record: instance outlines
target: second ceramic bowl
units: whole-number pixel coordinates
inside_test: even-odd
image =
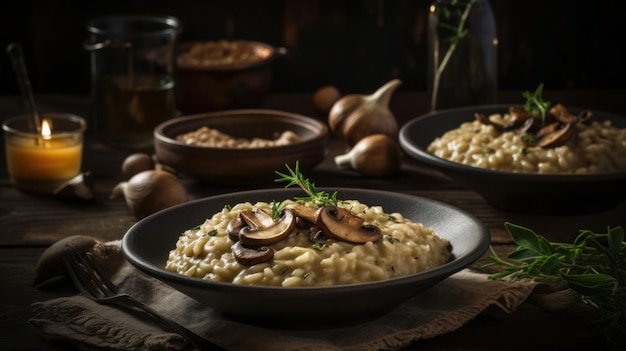
[[[180,172],[202,181],[207,181],[220,184],[262,184],[276,178],[275,171],[285,171],[285,165],[292,167],[298,162],[300,169],[304,171],[313,168],[324,159],[329,133],[326,124],[318,120],[301,115],[282,111],[262,109],[247,109],[216,112],[179,117],[165,122],[156,127],[154,133],[154,141],[156,156],[160,162]],[[238,138],[260,138],[273,139],[276,134],[289,130],[296,134],[300,140],[291,144],[256,148],[230,148],[189,145],[177,140],[176,136],[199,129],[201,127],[208,127]]]

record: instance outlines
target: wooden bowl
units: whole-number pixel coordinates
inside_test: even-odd
[[[273,62],[284,51],[264,43],[252,41],[237,40],[233,41],[187,42],[179,44],[178,53],[177,87],[179,91],[178,100],[178,107],[186,114],[193,114],[230,109],[236,109],[257,108],[267,96],[271,87],[273,71]],[[208,50],[219,51],[188,59],[189,53],[195,47],[197,51]]]
[[[274,110],[256,109],[214,112],[181,117],[166,121],[155,128],[154,135],[154,143],[157,160],[175,170],[199,180],[220,184],[271,184],[276,177],[276,171],[286,171],[285,164],[293,168],[297,161],[302,172],[312,168],[324,160],[329,133],[327,125],[319,120],[297,114]],[[196,130],[204,126],[215,129],[234,137],[250,139],[256,137],[271,139],[278,133],[290,130],[299,136],[299,141],[286,145],[255,148],[225,148],[188,145],[176,140],[176,136]]]

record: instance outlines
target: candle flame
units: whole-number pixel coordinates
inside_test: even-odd
[[[44,139],[50,139],[51,137],[51,131],[50,122],[46,119],[45,118],[42,122],[41,135],[42,135]]]

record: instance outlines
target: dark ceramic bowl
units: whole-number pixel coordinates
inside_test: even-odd
[[[487,228],[478,219],[464,211],[449,205],[420,197],[382,191],[341,188],[337,189],[319,188],[330,193],[337,191],[340,199],[356,199],[366,204],[383,206],[385,211],[402,213],[406,218],[423,223],[427,227],[433,228],[438,235],[450,241],[452,257],[448,263],[424,272],[382,281],[326,287],[297,287],[291,288],[241,285],[208,281],[171,272],[164,268],[170,250],[174,248],[179,236],[187,229],[204,222],[207,217],[221,210],[225,205],[249,201],[270,201],[302,196],[303,192],[297,189],[282,189],[249,191],[228,194],[197,200],[161,211],[136,223],[123,237],[122,248],[127,259],[137,268],[195,299],[232,318],[247,322],[266,323],[290,328],[327,326],[331,324],[351,323],[373,318],[389,310],[423,290],[468,266],[483,255],[490,243],[490,236]]]
[[[475,112],[481,112],[487,115],[498,113],[505,113],[510,105],[488,105],[468,107],[437,111],[416,118],[403,125],[399,134],[400,143],[404,151],[415,159],[435,168],[459,183],[464,184],[478,193],[492,206],[510,210],[534,213],[555,214],[566,214],[589,213],[605,210],[614,207],[626,198],[626,172],[590,175],[552,175],[506,172],[478,168],[446,160],[433,155],[426,151],[429,144],[436,138],[448,131],[459,127],[464,122],[473,121]],[[599,111],[593,111],[598,120],[611,120],[614,127],[626,128],[626,117]],[[569,108],[574,113],[578,113],[581,109]]]
[[[234,110],[208,113],[181,117],[166,121],[155,128],[154,135],[154,145],[157,159],[165,165],[199,180],[220,184],[260,184],[276,178],[275,171],[284,170],[286,164],[293,167],[298,160],[301,171],[313,168],[324,159],[329,133],[326,124],[316,119],[292,113],[273,110],[254,109],[252,110]],[[250,138],[257,137],[271,139],[277,134],[290,129],[299,136],[300,140],[292,144],[258,148],[223,148],[188,145],[177,140],[175,136],[196,130],[203,126],[209,127],[239,138]]]
[[[191,42],[181,43],[178,47],[179,56],[177,74],[178,106],[185,114],[192,114],[229,109],[257,108],[268,94],[271,87],[273,72],[273,64],[276,58],[285,53],[283,49],[274,47],[264,43],[252,41],[237,40],[226,42],[231,45],[236,45],[239,52],[245,52],[248,60],[244,61],[235,59],[231,63],[222,59],[192,61],[182,59],[195,45],[210,44],[218,45],[225,42]],[[234,51],[223,49],[224,53]]]

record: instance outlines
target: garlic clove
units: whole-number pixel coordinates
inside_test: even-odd
[[[319,112],[324,114],[328,114],[330,110],[337,100],[341,97],[341,93],[336,87],[331,85],[327,85],[320,88],[314,93],[313,98],[313,105],[315,109]]]
[[[155,164],[151,156],[145,153],[134,153],[127,156],[124,160],[121,167],[121,171],[124,179],[129,179],[133,176],[143,171],[155,168]]]
[[[341,168],[351,168],[363,175],[373,177],[387,177],[395,174],[399,171],[402,161],[402,152],[397,142],[386,134],[374,134],[365,137],[358,142],[350,151],[345,154],[336,156],[334,160],[337,166]]]
[[[384,85],[371,95],[351,94],[345,96],[341,98],[334,104],[329,113],[328,121],[331,131],[347,142],[351,146],[356,144],[358,141],[366,136],[374,134],[385,134],[395,139],[397,138],[398,129],[398,125],[394,115],[389,108],[389,104],[392,94],[401,83],[400,79],[394,79]]]
[[[116,198],[123,196],[127,205],[138,221],[139,220],[159,211],[188,201],[189,196],[185,188],[178,178],[172,173],[162,170],[146,170],[135,175],[127,181],[117,184],[112,191],[111,198]]]

